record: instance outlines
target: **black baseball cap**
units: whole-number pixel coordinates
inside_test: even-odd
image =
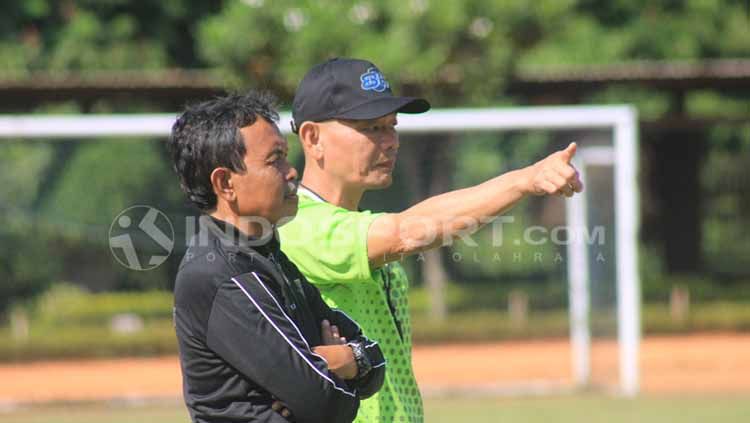
[[[293,103],[293,115],[292,130],[296,133],[304,121],[322,121],[336,118],[361,120],[378,118],[395,112],[408,113],[422,113],[428,111],[431,106],[425,99],[413,97],[404,97],[394,96],[386,79],[374,64],[364,60],[344,58],[334,58],[313,67],[304,77],[297,89]]]

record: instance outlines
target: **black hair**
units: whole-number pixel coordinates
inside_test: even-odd
[[[251,125],[260,117],[271,123],[276,123],[279,118],[276,108],[276,98],[268,92],[249,91],[245,94],[232,94],[188,106],[173,125],[171,135],[168,142],[168,150],[173,161],[173,167],[179,177],[182,189],[193,204],[203,211],[210,210],[216,207],[217,201],[210,179],[211,172],[218,167],[225,167],[235,172],[246,171],[243,159],[246,153],[245,145],[239,128]]]

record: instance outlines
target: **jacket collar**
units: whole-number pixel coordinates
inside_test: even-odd
[[[306,195],[317,202],[326,203],[328,202],[324,199],[318,194],[309,188],[305,186],[300,183],[298,186],[298,193],[300,192]]]
[[[278,232],[274,226],[271,232],[264,237],[258,237],[246,235],[236,227],[230,223],[213,217],[208,215],[202,215],[199,219],[201,231],[206,231],[208,235],[219,240],[223,248],[231,250],[238,250],[243,251],[252,250],[265,256],[272,255],[280,251]]]
[[[322,203],[331,204],[317,193],[309,188],[300,183],[297,192],[305,195],[317,202]],[[358,207],[358,211],[361,212],[364,210]],[[335,206],[340,208],[340,206]]]

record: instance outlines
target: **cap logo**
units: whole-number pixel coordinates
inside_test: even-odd
[[[374,67],[370,67],[367,71],[360,76],[361,84],[361,88],[366,91],[370,91],[383,92],[389,88],[389,84],[383,75]]]

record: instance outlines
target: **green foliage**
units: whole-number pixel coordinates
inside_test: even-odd
[[[205,60],[225,70],[234,82],[248,81],[255,85],[268,85],[291,94],[303,73],[312,65],[332,56],[350,56],[371,58],[383,68],[395,86],[418,90],[441,105],[468,104],[477,105],[488,104],[501,93],[504,82],[516,66],[526,67],[604,64],[644,59],[694,59],[710,57],[738,57],[750,55],[750,33],[745,17],[745,6],[741,0],[687,2],[679,7],[667,0],[643,4],[595,0],[518,2],[487,2],[481,1],[443,2],[387,0],[359,2],[330,2],[279,0],[273,2],[259,1],[228,1],[220,12],[201,23],[198,38],[199,52]]]
[[[166,288],[172,279],[169,267],[164,266],[149,272],[131,272],[115,263],[107,246],[109,226],[118,213],[131,206],[142,204],[154,207],[168,214],[175,223],[178,237],[184,228],[181,224],[186,211],[180,207],[184,201],[176,178],[171,170],[161,142],[125,140],[63,144],[56,144],[58,161],[42,163],[35,171],[35,176],[22,183],[7,185],[21,190],[31,200],[16,203],[12,211],[17,220],[25,225],[23,230],[14,235],[15,243],[8,242],[2,246],[15,249],[0,259],[10,267],[6,280],[8,286],[20,286],[24,277],[20,266],[27,261],[36,275],[37,285],[45,285],[55,280],[75,278],[96,290],[119,288]],[[24,166],[26,161],[33,159],[33,154],[26,159],[14,161],[8,165],[11,180],[32,171]],[[29,144],[28,148],[51,149],[47,144]],[[40,185],[35,191],[24,187],[34,183]],[[179,238],[176,245],[186,245]],[[35,261],[43,264],[34,266]]]
[[[77,281],[100,283],[98,288],[164,286],[170,278],[164,269],[146,274],[127,273],[115,265],[106,249],[107,229],[113,217],[128,205],[149,203],[163,210],[178,209],[184,214],[183,199],[160,148],[153,144],[123,143],[81,144],[64,142],[3,143],[0,156],[0,215],[4,224],[0,232],[0,315],[4,314],[9,302],[35,295],[53,281],[69,277]],[[54,71],[55,76],[64,76],[69,72],[112,70],[138,70],[201,66],[202,62],[194,53],[193,33],[197,21],[221,5],[216,2],[196,2],[188,0],[131,2],[120,0],[97,1],[79,0],[60,2],[30,0],[5,2],[0,20],[0,77],[4,79],[26,78],[34,71]],[[98,112],[150,110],[140,99],[119,98],[115,105],[97,100],[85,108]],[[57,103],[38,107],[38,113],[80,113],[84,106]]]
[[[710,57],[740,57],[750,55],[750,28],[747,24],[747,6],[740,0],[720,0],[677,2],[666,0],[653,1],[645,3],[625,1],[583,0],[568,9],[564,21],[557,25],[551,22],[544,27],[547,31],[537,44],[531,47],[521,60],[522,66],[551,65],[586,65],[649,59],[694,59]]]
[[[114,217],[125,208],[134,205],[134,201],[144,204],[156,206],[181,198],[178,185],[170,167],[169,160],[163,152],[162,142],[144,142],[129,140],[107,140],[98,142],[88,142],[80,145],[57,181],[55,191],[48,199],[43,208],[45,212],[60,220],[108,227]],[[175,181],[171,184],[153,183],[156,181]]]
[[[118,357],[151,356],[177,354],[177,345],[175,332],[170,320],[148,322],[138,333],[124,334],[113,333],[107,326],[59,326],[42,330],[32,330],[28,341],[12,340],[6,330],[0,331],[0,339],[5,339],[0,349],[0,361],[28,361],[48,359],[91,358]]]
[[[695,116],[715,116],[717,111],[721,111],[722,116],[729,118],[739,118],[747,115],[750,105],[750,99],[746,98],[734,98],[721,95],[715,92],[704,90],[699,91],[695,91],[689,94],[686,99],[686,109],[689,114]],[[710,137],[714,139],[717,137]]]
[[[201,24],[199,34],[199,52],[205,60],[227,71],[233,81],[249,81],[254,85],[272,86],[289,95],[310,66],[332,56],[348,56],[372,58],[389,76],[392,84],[397,87],[407,84],[449,104],[452,98],[436,89],[443,78],[465,82],[461,89],[480,101],[502,86],[502,69],[508,65],[511,51],[510,39],[504,36],[505,26],[493,23],[482,15],[502,16],[496,5],[478,1],[454,2],[399,1],[389,0],[374,2],[325,2],[278,0],[272,3],[261,1],[228,1],[221,11]]]
[[[90,70],[153,69],[180,66],[196,66],[202,63],[194,54],[192,34],[196,22],[220,6],[219,2],[199,2],[187,0],[175,0],[164,2],[150,0],[135,2],[116,0],[103,1],[77,0],[62,2],[51,2],[43,0],[12,1],[5,5],[0,22],[0,69],[20,73],[36,70]]]
[[[541,131],[524,131],[509,133],[469,133],[460,137],[457,142],[461,144],[456,153],[456,166],[458,170],[453,181],[453,187],[457,189],[483,182],[495,175],[522,167],[545,156],[548,151],[551,139],[549,133]]]
[[[14,218],[4,221],[10,226],[4,231],[0,232],[0,285],[0,321],[4,321],[4,315],[10,305],[19,300],[31,298],[43,291],[49,284],[49,277],[59,272],[61,265],[60,260],[55,257],[41,257],[38,249],[33,248],[33,244],[29,240],[37,241],[49,239],[49,234],[44,229],[32,226],[25,218]]]
[[[8,203],[0,204],[0,212],[8,212],[11,206],[16,209],[23,209],[31,206],[37,198],[43,181],[39,176],[50,164],[54,157],[54,152],[52,146],[48,144],[5,141],[2,147],[2,154],[0,154],[0,181],[4,181],[0,186],[0,198],[14,199],[12,205]]]
[[[133,42],[136,37],[137,26],[133,16],[125,15],[117,15],[107,22],[103,21],[92,11],[81,11],[76,13],[61,31],[48,65],[50,69],[58,70],[65,69],[109,69],[140,68],[163,68],[167,62],[163,48],[159,45],[157,40]]]
[[[642,319],[645,333],[677,333],[723,331],[750,331],[750,303],[746,299],[743,303],[733,299],[732,301],[718,301],[692,305],[685,321],[676,321],[669,315],[669,307],[665,304],[650,304],[643,307]]]
[[[529,308],[546,310],[563,309],[567,306],[567,287],[565,283],[560,281],[553,281],[536,284],[530,284],[526,281],[519,281],[515,282],[506,280],[501,282],[489,283],[449,283],[446,287],[446,302],[449,312],[490,311],[506,310],[509,296],[513,291],[522,291],[529,296]],[[411,288],[409,301],[411,312],[415,315],[427,315],[429,307],[429,294],[425,287]]]
[[[566,309],[568,300],[568,285],[563,279],[554,279],[536,282],[509,277],[496,281],[449,283],[446,287],[446,304],[450,312],[495,311],[507,309],[509,295],[515,291],[521,291],[528,295],[530,310],[545,310]],[[750,284],[747,280],[740,283],[723,285],[714,280],[699,277],[681,276],[664,277],[660,280],[651,275],[642,277],[642,299],[647,304],[667,304],[673,286],[688,289],[692,303],[698,305],[706,303],[729,303],[736,300],[739,304],[750,303]],[[410,309],[414,315],[427,315],[429,308],[429,293],[425,287],[412,287],[410,295]],[[615,304],[611,302],[600,306],[614,308]]]
[[[734,275],[749,275],[745,259],[750,256],[750,189],[747,183],[750,178],[750,125],[740,129],[719,126],[710,131],[714,147],[710,150],[706,161],[701,183],[705,196],[704,208],[709,211],[703,221],[703,240],[702,247],[707,266],[715,274],[728,278]],[[731,102],[726,108],[733,108]]]
[[[127,313],[137,315],[147,323],[160,320],[170,320],[172,316],[173,295],[169,292],[161,291],[127,292],[91,294],[73,285],[59,284],[53,286],[38,299],[33,313],[35,322],[44,327],[52,328],[58,326],[97,326],[109,321],[115,315]]]
[[[38,244],[49,237],[48,229],[33,224],[33,217],[24,212],[33,205],[43,187],[43,180],[38,175],[53,161],[53,151],[51,146],[42,144],[25,144],[14,142],[7,142],[3,147],[0,157],[0,193],[0,199],[14,200],[0,202],[0,213],[3,223],[0,233],[0,286],[0,316],[4,313],[11,302],[18,298],[28,297],[42,291],[47,285],[49,275],[58,269],[59,263],[54,259],[40,260]]]
[[[670,98],[666,93],[658,92],[644,88],[619,86],[615,85],[605,90],[591,95],[587,100],[593,104],[633,104],[637,105],[639,118],[649,120],[658,118],[666,114],[669,110],[670,106],[669,102]]]
[[[435,322],[424,314],[412,313],[413,338],[415,343],[423,344],[453,342],[485,342],[509,339],[536,339],[546,337],[554,337],[563,338],[569,336],[569,314],[564,310],[536,310],[532,307],[526,324],[520,326],[512,321],[505,310],[468,310],[452,313],[445,322]],[[646,335],[720,331],[729,332],[745,332],[750,330],[750,302],[716,302],[692,305],[687,319],[683,321],[672,319],[667,304],[645,304],[642,310],[642,333]],[[594,335],[611,337],[616,335],[616,322],[615,309],[594,311],[590,314],[591,330]]]
[[[172,319],[172,293],[161,291],[130,292],[93,294],[73,285],[56,283],[32,304],[25,307],[27,315],[31,316],[29,338],[17,339],[11,337],[8,329],[0,330],[0,339],[4,340],[5,347],[0,347],[0,361],[23,361],[50,358],[78,358],[124,356],[149,356],[177,353],[177,348]],[[118,333],[109,328],[113,318],[123,314],[135,315],[143,321],[143,329],[132,333]]]
[[[12,339],[7,329],[0,330],[0,361],[25,361],[45,359],[127,356],[148,356],[177,353],[177,346],[171,318],[146,320],[143,330],[132,334],[119,334],[112,332],[106,323],[79,325],[59,323],[53,326],[36,326],[32,321],[32,330],[28,340],[22,341]],[[540,311],[532,309],[526,326],[520,326],[512,322],[505,311],[497,309],[453,312],[446,323],[435,323],[424,315],[413,313],[412,322],[414,341],[419,344],[454,342],[483,342],[512,339],[536,339],[542,337],[568,337],[568,313],[563,310]],[[670,316],[668,307],[663,304],[644,305],[642,321],[644,335],[717,331],[750,331],[750,307],[748,303],[718,302],[692,306],[688,319],[683,322],[673,320]],[[592,314],[592,332],[610,336],[614,333],[615,323],[610,312]]]
[[[563,311],[534,314],[529,318],[529,327],[520,327],[513,324],[505,312],[497,311],[463,311],[465,312],[451,314],[447,322],[435,322],[424,316],[415,315],[412,319],[412,336],[415,343],[422,344],[461,342],[482,342],[512,339],[528,339],[546,337],[565,337],[568,332],[567,314]]]
[[[44,359],[125,356],[147,356],[177,353],[177,347],[172,320],[172,295],[159,291],[92,294],[71,285],[56,285],[42,296],[33,306],[27,304],[26,311],[31,317],[29,339],[14,339],[7,328],[0,329],[0,361],[24,361]],[[529,315],[527,324],[521,325],[511,320],[506,310],[509,287],[499,285],[458,285],[450,284],[447,291],[450,318],[442,323],[431,321],[427,314],[427,292],[421,288],[413,289],[410,298],[414,341],[418,343],[472,342],[568,336],[569,317],[564,304],[551,308],[548,300],[538,298],[545,297],[558,299],[566,293],[554,290],[565,289],[558,286],[529,291]],[[665,301],[653,302],[643,306],[642,322],[644,334],[684,333],[698,331],[750,331],[750,297],[743,302],[717,301],[693,304],[685,321],[674,320]],[[614,308],[593,310],[590,318],[593,333],[605,336],[615,334],[616,322]],[[144,324],[142,329],[133,333],[116,333],[110,327],[112,318],[125,313],[132,314],[141,318]]]
[[[550,242],[544,242],[537,245],[524,241],[524,236],[534,234],[533,239],[544,239],[543,235],[527,231],[535,227],[521,216],[516,215],[513,222],[496,221],[495,226],[489,224],[464,240],[455,241],[451,249],[451,259],[461,271],[462,276],[472,279],[485,279],[504,280],[516,278],[527,283],[531,279],[546,279],[564,270],[565,251]]]

